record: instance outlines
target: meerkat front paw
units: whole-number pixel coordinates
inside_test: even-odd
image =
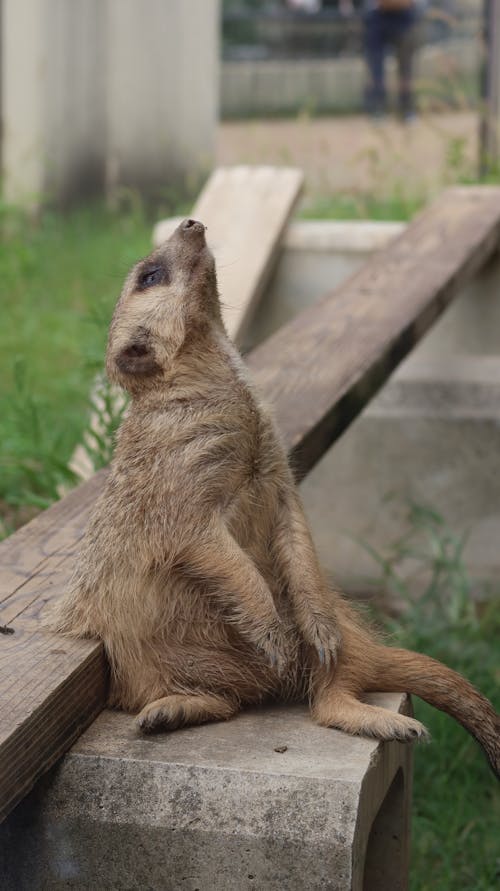
[[[336,663],[341,640],[340,630],[332,618],[325,619],[315,614],[311,614],[306,621],[301,623],[300,629],[304,639],[317,653],[320,664],[328,669]]]
[[[280,675],[284,674],[289,661],[288,644],[283,624],[277,622],[263,634],[254,639],[257,649],[263,653],[272,668]]]

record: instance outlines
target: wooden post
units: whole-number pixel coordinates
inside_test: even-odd
[[[480,175],[483,177],[494,171],[498,171],[500,164],[500,0],[484,0],[482,60],[481,79],[481,95],[482,101],[480,127]]]

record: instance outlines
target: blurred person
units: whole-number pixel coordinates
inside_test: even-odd
[[[386,112],[387,98],[385,82],[385,58],[388,50],[392,49],[396,56],[398,72],[398,108],[401,118],[408,123],[415,118],[414,75],[414,67],[418,38],[418,23],[426,0],[364,0],[363,12],[364,28],[364,44],[368,75],[365,100],[368,113],[375,117],[380,117]]]

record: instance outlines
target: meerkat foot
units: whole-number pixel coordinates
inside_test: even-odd
[[[136,718],[136,724],[142,732],[149,733],[160,730],[174,730],[184,726],[200,724],[212,721],[227,720],[239,711],[236,703],[219,695],[211,694],[195,694],[191,695],[173,694],[147,704]]]
[[[314,718],[320,725],[336,728],[351,734],[365,736],[381,740],[396,740],[406,742],[429,739],[429,735],[425,726],[415,719],[377,706],[373,706],[359,701],[353,695],[341,692],[328,690],[313,704],[312,713]]]

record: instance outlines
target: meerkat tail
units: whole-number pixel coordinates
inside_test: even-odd
[[[373,671],[369,690],[383,692],[405,692],[414,694],[455,719],[476,739],[483,749],[491,767],[496,776],[500,778],[500,717],[496,712],[491,703],[462,676],[433,658],[406,650],[378,645],[373,654]]]

